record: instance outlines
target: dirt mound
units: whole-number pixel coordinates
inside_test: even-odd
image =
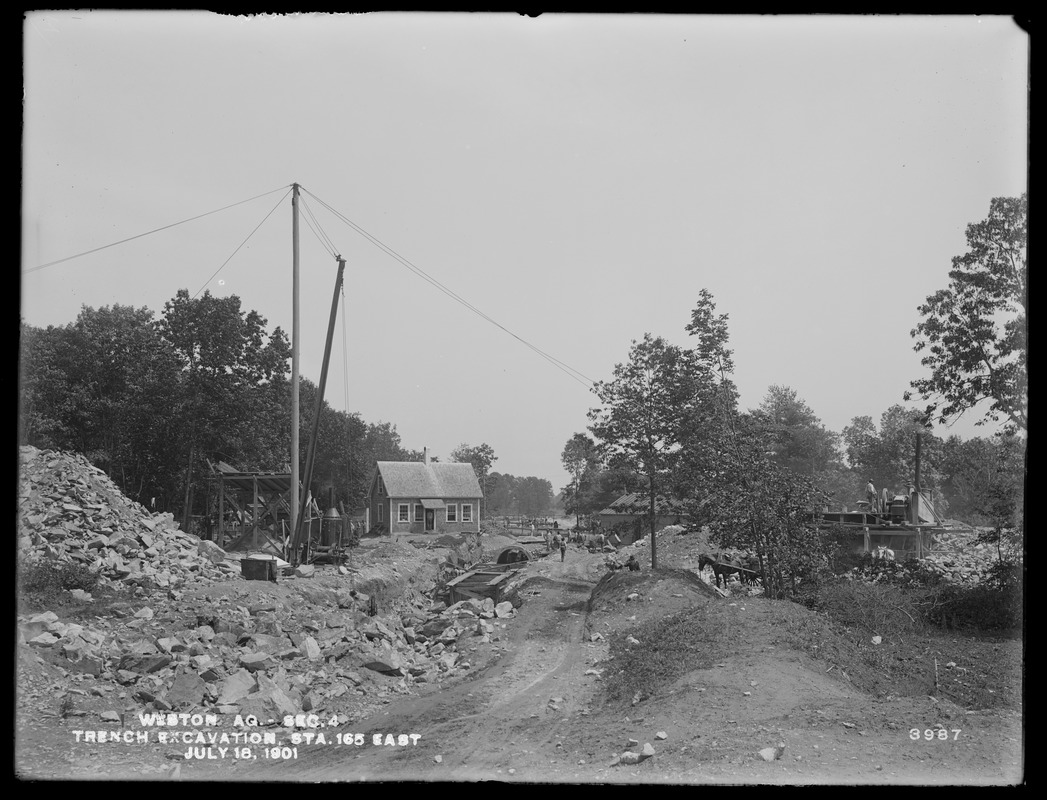
[[[650,622],[693,607],[721,600],[716,591],[693,572],[679,569],[660,569],[656,571],[622,571],[607,573],[592,590],[587,606],[590,632],[608,635],[634,628],[641,628]]]

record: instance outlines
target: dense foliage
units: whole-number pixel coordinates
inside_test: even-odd
[[[255,312],[241,310],[239,297],[190,296],[183,289],[167,304],[159,320],[149,309],[120,306],[82,309],[75,323],[43,329],[21,324],[19,443],[43,448],[81,452],[108,474],[127,496],[155,510],[197,515],[207,514],[212,500],[209,464],[224,461],[244,471],[289,471],[290,433],[289,344],[280,328],[268,333],[266,320]],[[394,424],[365,422],[357,415],[334,410],[323,402],[312,486],[313,496],[326,497],[328,487],[334,487],[336,500],[353,509],[361,503],[376,460],[417,460],[421,454],[403,449]],[[314,422],[316,386],[303,378],[300,388],[301,430],[308,431]]]
[[[627,362],[616,364],[612,380],[594,383],[593,390],[601,405],[589,411],[590,431],[599,443],[600,452],[611,467],[624,467],[641,478],[647,503],[652,567],[657,568],[656,515],[656,498],[670,494],[678,482],[678,474],[686,445],[704,430],[713,430],[722,418],[734,410],[737,393],[729,377],[733,367],[731,351],[727,349],[727,316],[716,314],[713,296],[703,289],[686,330],[697,341],[691,350],[646,333],[641,341],[633,341]]]
[[[656,498],[668,490],[679,455],[683,431],[681,411],[692,403],[698,391],[698,377],[691,353],[647,333],[642,340],[633,342],[628,361],[615,366],[613,380],[595,383],[593,390],[602,405],[589,411],[591,432],[600,441],[609,463],[626,466],[644,478],[649,510],[652,567],[657,567],[654,506]]]
[[[1008,559],[987,565],[977,580],[954,581],[934,563],[925,561],[875,561],[866,553],[856,566],[835,579],[816,582],[804,587],[798,598],[809,607],[830,613],[835,618],[852,623],[860,623],[871,633],[894,635],[930,627],[952,630],[982,631],[1009,634],[1020,631],[1023,623],[1023,584],[1020,566]]]
[[[495,472],[490,474],[488,481],[489,491],[487,498],[488,517],[523,515],[529,517],[545,516],[553,510],[554,502],[551,481],[533,476],[519,477],[504,473]]]
[[[912,388],[928,403],[926,414],[947,422],[984,403],[989,403],[981,422],[1003,420],[1018,430],[1027,431],[1028,376],[1027,363],[1028,266],[1027,262],[1028,198],[1025,194],[1017,198],[993,198],[987,218],[966,228],[968,252],[953,258],[949,285],[928,298],[919,310],[923,319],[910,334],[918,341],[913,349],[924,354],[921,363],[931,370],[930,376],[912,381]]]
[[[597,477],[601,467],[601,458],[595,441],[585,433],[576,433],[569,439],[561,453],[561,463],[571,478],[569,485],[562,490],[564,509],[567,514],[576,516],[576,522],[584,514],[589,514],[596,510],[593,496]]]
[[[826,428],[796,392],[785,386],[771,386],[761,406],[746,413],[738,410],[726,316],[717,314],[710,293],[703,291],[686,330],[697,342],[689,351],[648,333],[632,345],[627,362],[617,365],[612,379],[593,388],[603,405],[590,411],[590,437],[578,433],[568,441],[560,458],[573,479],[564,496],[578,510],[591,500],[603,462],[623,466],[641,479],[640,490],[648,500],[664,492],[684,502],[692,524],[709,526],[713,543],[724,550],[745,551],[770,597],[794,596],[800,587],[827,578],[853,548],[853,535],[815,523],[818,513],[828,509],[853,510],[867,481],[893,496],[908,491],[919,469],[921,488],[942,515],[949,508],[949,492],[959,493],[971,521],[994,526],[982,536],[989,540],[1020,536],[1024,445],[1013,434],[967,444],[935,437],[923,412],[900,405],[891,406],[876,425],[870,417],[856,417],[840,436]],[[653,508],[650,512],[652,566],[657,566]]]
[[[486,443],[482,443],[476,447],[463,443],[450,453],[451,462],[470,463],[473,467],[485,499],[488,493],[489,476],[491,467],[497,458],[492,447]],[[481,517],[486,516],[487,508],[486,503],[481,510]]]
[[[767,596],[778,598],[793,594],[800,583],[811,580],[819,571],[827,568],[836,554],[840,539],[834,531],[813,524],[813,513],[825,505],[825,497],[814,485],[810,477],[784,466],[775,460],[767,444],[774,440],[774,429],[767,430],[763,417],[737,414],[729,418],[715,436],[707,435],[702,443],[691,448],[685,463],[694,483],[704,488],[688,500],[703,517],[711,531],[711,539],[725,549],[745,551],[753,556]]]

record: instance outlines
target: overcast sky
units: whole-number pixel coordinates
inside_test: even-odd
[[[339,319],[327,396],[333,407],[397,425],[404,446],[446,457],[460,443],[492,445],[498,471],[548,478],[556,491],[566,484],[559,453],[596,403],[587,381],[606,380],[646,331],[686,346],[685,326],[703,287],[727,316],[743,407],[757,407],[772,384],[793,387],[828,427],[839,432],[854,416],[880,417],[923,372],[910,335],[925,297],[947,284],[951,258],[966,251],[964,227],[985,217],[992,197],[1020,195],[1027,182],[1028,37],[1009,17],[778,17],[651,15],[377,14],[226,17],[200,12],[30,12],[24,23],[24,73],[22,315],[32,326],[65,325],[86,306],[127,305],[160,311],[179,289],[237,295],[275,327],[292,328],[292,182],[301,184],[302,375],[318,381],[336,266],[333,252],[347,258],[345,332]],[[139,235],[238,203],[234,208],[146,236]],[[963,422],[950,431],[966,436],[985,432]],[[391,256],[389,249],[430,277],[436,286]]]

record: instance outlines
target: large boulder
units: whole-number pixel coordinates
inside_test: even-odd
[[[210,563],[215,564],[223,563],[227,556],[227,552],[214,542],[209,540],[200,540],[197,545],[197,551],[199,555],[207,559]]]
[[[246,697],[257,689],[257,681],[255,677],[244,668],[224,679],[219,691],[218,705],[232,704]]]
[[[176,710],[197,708],[202,702],[206,689],[205,681],[196,672],[183,671],[177,675],[168,690],[164,698],[171,708]]]

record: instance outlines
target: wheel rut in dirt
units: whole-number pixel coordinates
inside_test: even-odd
[[[556,725],[565,715],[582,707],[586,699],[571,688],[580,685],[585,666],[585,652],[579,647],[586,622],[586,606],[594,583],[540,574],[522,583],[520,591],[529,597],[511,626],[507,649],[498,658],[453,686],[435,687],[422,695],[400,700],[359,726],[366,742],[363,747],[316,747],[302,754],[297,762],[281,764],[280,779],[334,780],[472,780],[497,778],[497,770],[522,753],[555,749]],[[374,734],[385,735],[419,733],[417,743],[406,747],[372,745]]]

